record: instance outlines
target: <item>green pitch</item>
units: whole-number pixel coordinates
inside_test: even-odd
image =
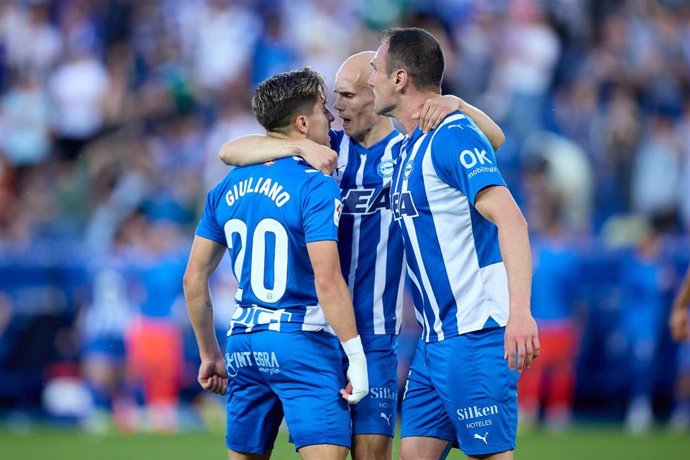
[[[170,435],[137,435],[115,434],[94,437],[77,431],[40,428],[21,435],[0,431],[0,460],[94,460],[149,460],[226,459],[222,433],[201,432]],[[633,436],[611,427],[586,427],[559,434],[536,432],[519,436],[516,460],[623,459],[627,460],[648,459],[690,459],[690,432],[683,435],[670,434],[660,430],[641,436]],[[286,434],[281,434],[275,448],[273,458],[278,460],[299,458],[288,442]],[[459,451],[453,450],[450,459],[461,459],[465,458]]]

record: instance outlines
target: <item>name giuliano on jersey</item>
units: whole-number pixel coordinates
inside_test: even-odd
[[[437,129],[425,135],[418,128],[404,143],[400,159],[395,166],[391,200],[394,217],[402,229],[417,318],[423,328],[423,339],[430,343],[488,327],[505,326],[509,314],[507,276],[499,250],[497,228],[477,211],[474,206],[477,193],[486,187],[496,185],[505,186],[505,182],[497,168],[495,155],[486,137],[471,120],[458,111],[446,117]]]
[[[318,303],[314,282],[314,275],[306,245],[310,242],[329,240],[337,241],[338,223],[342,206],[339,191],[333,179],[310,167],[299,158],[286,158],[262,164],[235,168],[208,194],[204,211],[196,231],[197,235],[227,246],[238,287],[235,298],[238,307],[232,317],[228,335],[268,330],[283,332],[331,330]]]
[[[396,334],[400,331],[405,269],[402,236],[398,225],[393,221],[390,209],[390,185],[395,161],[399,156],[403,135],[393,130],[388,136],[367,149],[341,131],[331,131],[331,147],[338,152],[338,173],[334,176],[339,184],[344,201],[339,234],[339,249],[342,272],[352,294],[358,331],[362,334]]]

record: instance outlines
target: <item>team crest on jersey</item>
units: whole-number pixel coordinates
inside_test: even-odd
[[[406,164],[403,174],[405,179],[408,179],[412,172],[414,167],[412,162],[410,162]]]
[[[340,200],[336,199],[334,201],[335,206],[334,213],[334,223],[337,228],[339,225],[340,218],[342,211],[342,203]]]
[[[392,177],[394,169],[394,160],[382,160],[377,169],[378,174],[383,178],[387,178]]]

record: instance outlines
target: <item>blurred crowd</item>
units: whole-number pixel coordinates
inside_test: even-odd
[[[309,64],[332,84],[337,67],[353,52],[377,49],[379,30],[396,25],[424,27],[434,33],[445,49],[447,62],[444,92],[455,94],[488,112],[503,127],[508,141],[498,152],[501,169],[531,225],[534,254],[534,313],[549,347],[521,384],[524,419],[535,423],[542,418],[555,427],[569,423],[574,408],[625,421],[633,431],[648,428],[655,416],[670,417],[680,428],[690,425],[690,389],[674,389],[675,374],[690,376],[690,351],[680,352],[666,339],[665,316],[690,254],[690,7],[682,0],[389,0],[375,2],[326,0],[2,0],[0,10],[0,414],[50,413],[58,417],[77,414],[97,429],[104,414],[114,413],[120,427],[172,430],[184,424],[177,407],[197,400],[195,344],[183,309],[181,278],[204,194],[229,170],[217,158],[218,147],[229,138],[262,131],[247,106],[256,84],[274,73]],[[231,313],[233,285],[228,279],[218,279],[213,290],[220,338]],[[139,361],[147,353],[162,364],[154,370]],[[145,404],[150,410],[143,423],[134,408]],[[402,337],[414,340],[413,324]],[[612,410],[594,410],[607,400]]]

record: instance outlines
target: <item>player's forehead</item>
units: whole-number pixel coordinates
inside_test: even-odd
[[[370,62],[370,64],[373,68],[377,70],[381,70],[381,68],[386,59],[388,47],[388,43],[382,43],[378,48]]]
[[[339,72],[336,77],[334,88],[334,93],[356,93],[360,85],[358,83],[358,76],[352,72]]]

